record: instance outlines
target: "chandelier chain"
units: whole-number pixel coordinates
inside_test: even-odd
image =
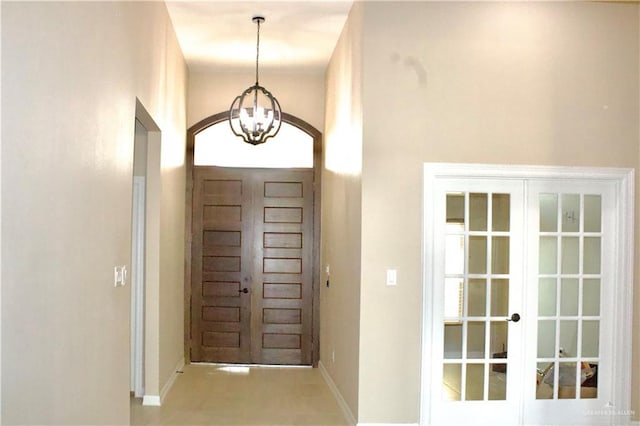
[[[256,85],[259,85],[258,81],[259,81],[258,75],[259,75],[258,71],[259,63],[259,54],[260,34],[260,19],[256,19],[257,25],[257,36],[256,57]]]

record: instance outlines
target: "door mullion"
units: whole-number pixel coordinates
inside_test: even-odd
[[[469,193],[465,191],[464,212],[464,267],[463,271],[464,275],[463,284],[463,302],[462,325],[462,342],[461,365],[461,377],[460,398],[462,402],[466,399],[467,389],[467,381],[468,361],[467,357],[468,351],[468,289],[469,275],[470,241],[469,206],[470,200]]]
[[[248,179],[250,183],[251,205],[249,226],[251,230],[251,238],[249,246],[251,270],[252,270],[250,282],[251,288],[251,323],[250,329],[251,363],[262,363],[262,344],[263,338],[261,289],[263,280],[264,254],[263,245],[261,241],[264,230],[263,218],[264,212],[264,204],[263,189],[261,184],[262,178],[259,172],[251,173]]]
[[[490,292],[486,290],[485,311],[485,332],[484,375],[483,392],[484,400],[489,400],[489,384],[490,378],[489,376],[492,366],[489,362],[491,358],[491,305]],[[493,237],[493,193],[487,192],[487,249],[486,270],[487,274],[485,280],[485,286],[490,287],[489,283],[491,282],[494,272],[492,265],[494,264]]]

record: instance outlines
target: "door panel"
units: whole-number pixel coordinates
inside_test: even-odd
[[[272,171],[254,173],[254,210],[258,216],[254,225],[256,238],[254,255],[258,261],[254,262],[252,308],[253,317],[252,352],[253,362],[268,364],[311,364],[311,315],[312,285],[313,208],[312,171]]]
[[[250,363],[250,295],[242,291],[248,288],[248,281],[252,271],[250,245],[244,243],[253,239],[253,229],[250,225],[251,183],[247,176],[229,171],[218,170],[215,174],[205,168],[196,167],[194,171],[193,246],[192,268],[191,327],[191,361],[210,361],[236,363]]]
[[[431,419],[433,424],[462,424],[472,419],[474,424],[502,424],[512,424],[520,397],[518,385],[523,364],[518,343],[523,331],[521,324],[507,320],[512,313],[521,312],[522,265],[521,246],[523,195],[521,183],[483,182],[468,180],[452,180],[436,185],[434,195],[436,202],[434,240],[435,247],[434,280],[441,284],[434,287],[434,331],[433,360],[440,360],[432,365],[432,384]]]
[[[600,424],[604,419],[599,415],[584,415],[590,412],[596,413],[609,403],[613,373],[613,348],[611,337],[614,333],[612,311],[605,307],[613,305],[614,236],[615,210],[602,207],[614,205],[615,184],[609,182],[573,183],[543,182],[530,183],[529,200],[530,209],[529,236],[531,243],[530,264],[539,266],[531,270],[529,294],[531,317],[530,334],[536,343],[527,361],[527,370],[530,377],[535,377],[535,388],[531,379],[525,397],[524,422],[539,423],[542,412],[557,424]],[[576,413],[580,415],[577,422]]]
[[[312,347],[313,201],[313,170],[242,170],[196,167],[194,177],[194,213],[192,319],[192,361],[274,364],[311,364]]]

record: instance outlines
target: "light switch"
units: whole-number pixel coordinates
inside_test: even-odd
[[[386,285],[389,286],[396,286],[397,284],[397,270],[393,269],[389,269],[387,270]]]
[[[125,286],[126,282],[127,274],[127,270],[126,265],[122,265],[124,266],[115,266],[114,269],[114,287]]]

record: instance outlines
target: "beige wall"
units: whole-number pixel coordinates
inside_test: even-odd
[[[327,74],[326,113],[322,202],[322,253],[321,262],[323,266],[321,293],[321,319],[320,360],[340,392],[354,417],[358,417],[358,391],[360,314],[361,252],[361,169],[362,145],[361,50],[362,8],[359,3],[352,8],[349,19],[336,46]],[[330,266],[330,274],[326,274],[326,265]],[[325,287],[328,279],[331,286]]]
[[[279,101],[282,111],[293,115],[307,122],[316,128],[322,131],[324,120],[324,100],[325,92],[324,71],[315,69],[292,71],[283,73],[276,70],[260,69],[260,84],[272,93]],[[255,82],[255,71],[250,69],[233,71],[191,72],[189,76],[188,101],[188,123],[189,127],[203,119],[220,112],[227,111],[234,99]]]
[[[182,323],[185,96],[187,71],[163,3],[114,2],[2,3],[2,265],[2,421],[8,424],[127,424],[129,420],[129,320],[130,286],[113,288],[113,266],[130,264],[134,122],[136,98],[141,101],[162,131],[160,223],[162,231],[159,237],[162,262],[158,292],[161,315],[157,346],[159,389],[182,354]]]
[[[419,417],[422,299],[422,166],[424,162],[457,162],[583,166],[637,167],[639,159],[639,25],[638,4],[602,3],[497,3],[365,2],[363,6],[362,49],[363,151],[362,155],[361,258],[358,411],[359,422],[416,423]],[[398,269],[398,287],[385,287],[386,268]],[[333,212],[335,222],[345,221],[349,216],[346,210]],[[334,104],[348,103],[349,93],[338,93]],[[634,410],[640,414],[638,386],[634,386]],[[349,60],[335,55],[330,66],[336,68]],[[633,375],[634,384],[638,384],[638,372]]]

